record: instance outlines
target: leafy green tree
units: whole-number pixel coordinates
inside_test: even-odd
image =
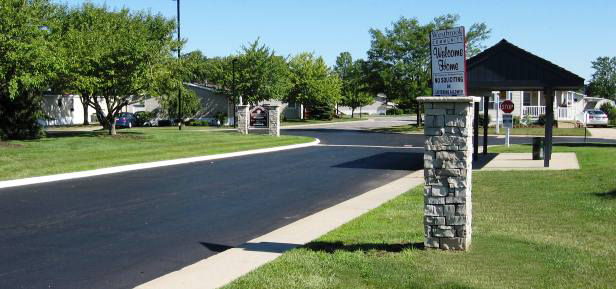
[[[420,107],[416,100],[418,96],[432,94],[428,84],[431,78],[430,71],[430,32],[434,30],[456,27],[459,20],[459,15],[444,15],[436,18],[432,21],[423,25],[415,18],[410,19],[402,17],[398,21],[394,22],[391,28],[387,28],[383,31],[376,29],[370,30],[372,40],[370,50],[368,51],[367,80],[373,93],[383,92],[389,100],[393,100],[399,103],[407,103],[415,108],[418,118],[418,124],[421,123]],[[473,24],[467,32],[467,50],[470,56],[480,52],[483,48],[482,42],[488,38],[490,31],[484,23]]]
[[[599,57],[594,61],[592,63],[592,67],[595,71],[592,76],[589,86],[589,95],[593,96],[604,97],[611,99],[616,100],[616,57]]]
[[[338,56],[334,70],[342,80],[341,89],[341,104],[351,108],[351,116],[353,119],[355,110],[360,107],[371,104],[374,100],[373,95],[369,92],[369,88],[366,81],[363,68],[366,63],[362,60],[353,61],[349,52],[343,52]]]
[[[19,139],[41,137],[41,128],[36,120],[43,117],[41,109],[41,94],[57,76],[57,72],[63,68],[63,63],[54,44],[56,39],[57,18],[60,11],[58,7],[45,0],[3,0],[0,6],[0,134],[1,138]]]
[[[201,102],[198,96],[192,91],[187,88],[186,83],[198,82],[198,78],[203,77],[199,74],[204,70],[201,68],[204,64],[204,58],[200,52],[191,52],[183,55],[180,59],[170,58],[164,59],[162,67],[158,71],[156,90],[157,98],[161,105],[162,109],[166,112],[166,116],[176,119],[180,117],[185,119],[194,117],[202,108]],[[181,109],[182,113],[178,114],[179,107],[178,102],[179,99],[178,94],[181,90]]]
[[[79,94],[83,106],[84,116],[84,124],[89,124],[89,118],[88,107],[95,107],[94,102],[98,101],[96,94],[100,92],[105,81],[103,73],[105,68],[103,64],[107,53],[107,38],[114,33],[113,14],[108,11],[106,7],[98,7],[91,3],[85,3],[79,8],[70,9],[63,18],[61,30],[62,39],[61,43],[67,67],[57,85],[65,92]],[[101,123],[105,124],[101,118]]]
[[[285,59],[281,56],[277,56],[274,51],[264,45],[260,45],[258,39],[246,46],[243,46],[241,52],[237,57],[236,68],[236,90],[238,95],[242,97],[244,103],[254,104],[266,100],[274,99],[279,100],[285,97],[290,87],[289,77],[289,73]],[[232,75],[232,58],[228,58],[225,67],[227,70],[225,83],[230,87]]]
[[[215,86],[219,93],[229,96],[231,96],[233,91],[233,64],[235,61],[235,87],[236,95],[242,98],[242,103],[255,105],[261,101],[273,99],[280,100],[286,96],[291,85],[289,81],[289,71],[285,59],[281,56],[276,55],[274,51],[268,47],[259,43],[259,39],[246,45],[242,46],[238,54],[225,57],[219,57],[207,59],[203,68],[205,72],[201,73],[204,77],[206,84]]]
[[[98,7],[86,3],[81,8],[76,8],[69,13],[70,17],[65,26],[66,36],[73,41],[82,42],[74,53],[67,53],[69,61],[68,81],[65,85],[70,90],[76,90],[85,96],[87,104],[95,109],[101,121],[111,135],[115,135],[115,116],[128,104],[142,101],[146,95],[156,95],[168,80],[164,79],[175,69],[169,68],[172,49],[177,48],[180,44],[172,40],[176,23],[161,16],[143,12],[132,13],[127,9],[116,11],[109,11],[106,6]],[[176,79],[176,86],[181,86],[181,79]]]
[[[289,61],[290,77],[292,85],[286,100],[296,102],[304,105],[304,109],[319,110],[327,117],[331,116],[336,103],[340,102],[342,82],[338,76],[327,67],[322,57],[316,57],[311,53],[304,52],[297,55]]]

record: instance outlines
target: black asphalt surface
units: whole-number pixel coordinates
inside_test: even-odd
[[[0,288],[125,288],[132,287],[211,256],[223,246],[235,246],[299,219],[391,181],[420,168],[422,164],[422,150],[399,148],[341,147],[316,146],[308,148],[145,170],[5,189],[0,189]],[[398,146],[414,142],[413,136],[338,131],[334,134],[306,131],[303,135],[316,135],[329,144],[373,144]]]
[[[324,145],[272,153],[151,169],[6,189],[0,189],[0,288],[129,288],[189,265],[231,246],[236,246],[256,237],[396,179],[422,167],[423,135],[388,134],[342,129],[284,129],[283,134],[306,135],[319,138]],[[580,138],[555,138],[555,142],[579,142]],[[513,137],[512,143],[530,142],[530,138]],[[491,138],[490,144],[504,141]]]

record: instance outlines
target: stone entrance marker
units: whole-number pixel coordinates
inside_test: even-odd
[[[268,126],[269,134],[269,135],[276,136],[280,136],[280,106],[271,105],[267,106],[267,107],[269,115],[268,114],[269,121],[268,119],[269,128]]]
[[[425,180],[424,201],[425,248],[438,248],[446,250],[467,250],[471,242],[472,228],[472,200],[471,196],[472,168],[472,120],[474,107],[473,103],[479,101],[479,97],[421,97],[417,99],[424,104],[425,112],[425,129],[424,176]]]
[[[258,114],[253,118],[251,118],[253,113],[250,110],[250,105],[238,105],[236,109],[237,128],[239,133],[244,134],[248,134],[250,128],[268,128],[268,134],[274,136],[280,136],[280,121],[281,111],[280,106],[272,105],[264,105],[263,107],[259,106],[253,109],[253,111],[260,110]],[[265,111],[266,109],[267,113],[260,113]],[[256,116],[261,116],[257,120]]]
[[[244,134],[248,134],[249,122],[249,105],[237,105],[236,111],[237,127],[239,133]]]

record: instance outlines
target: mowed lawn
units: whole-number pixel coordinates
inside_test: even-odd
[[[423,127],[418,128],[417,126],[413,125],[403,125],[399,126],[395,126],[384,128],[376,128],[372,131],[391,133],[423,133],[424,130]],[[545,129],[540,127],[518,127],[516,128],[512,128],[510,132],[511,135],[531,135],[544,136],[545,133]],[[553,136],[585,136],[585,128],[553,128]],[[497,135],[495,129],[496,128],[491,127],[487,130],[489,135]],[[505,135],[506,133],[504,128],[499,129],[499,135]],[[480,127],[479,131],[480,135],[483,135],[483,128]],[[590,131],[586,131],[587,136],[590,137],[591,135]]]
[[[423,238],[422,220],[423,214],[423,192],[420,186],[303,247],[288,252],[276,260],[237,280],[225,288],[614,288],[616,284],[616,156],[616,146],[599,145],[586,147],[559,145],[554,147],[555,152],[576,152],[581,164],[581,170],[554,171],[474,172],[473,203],[474,230],[471,248],[466,252],[453,252],[420,249]],[[529,146],[513,146],[506,151],[531,151]]]
[[[57,133],[49,137],[31,141],[20,141],[0,142],[0,180],[13,179],[100,168],[120,165],[222,153],[302,143],[312,141],[312,138],[293,136],[270,137],[266,135],[241,135],[235,132],[216,132],[186,127],[182,131],[178,131],[177,127],[163,127],[159,128],[139,128],[118,130],[118,135],[112,137],[102,131],[94,132]]]

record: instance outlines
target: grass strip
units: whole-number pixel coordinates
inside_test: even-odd
[[[473,214],[474,230],[471,248],[466,252],[453,252],[419,249],[423,240],[423,193],[421,187],[414,189],[376,209],[300,248],[289,251],[277,259],[233,282],[225,288],[608,288],[616,284],[616,211],[616,172],[613,165],[616,161],[616,147],[612,145],[554,145],[554,152],[575,152],[581,163],[581,170],[555,171],[497,171],[475,172],[473,178]],[[494,152],[528,152],[531,147],[515,145],[510,148],[493,148]]]
[[[110,136],[103,132],[68,132],[37,140],[2,142],[0,146],[0,180],[4,180],[94,169],[121,165],[223,153],[295,144],[309,142],[313,138],[294,136],[273,137],[265,135],[241,135],[235,132],[215,132],[197,131],[188,129],[180,131],[175,127],[147,128],[125,129],[119,131],[117,136]]]

